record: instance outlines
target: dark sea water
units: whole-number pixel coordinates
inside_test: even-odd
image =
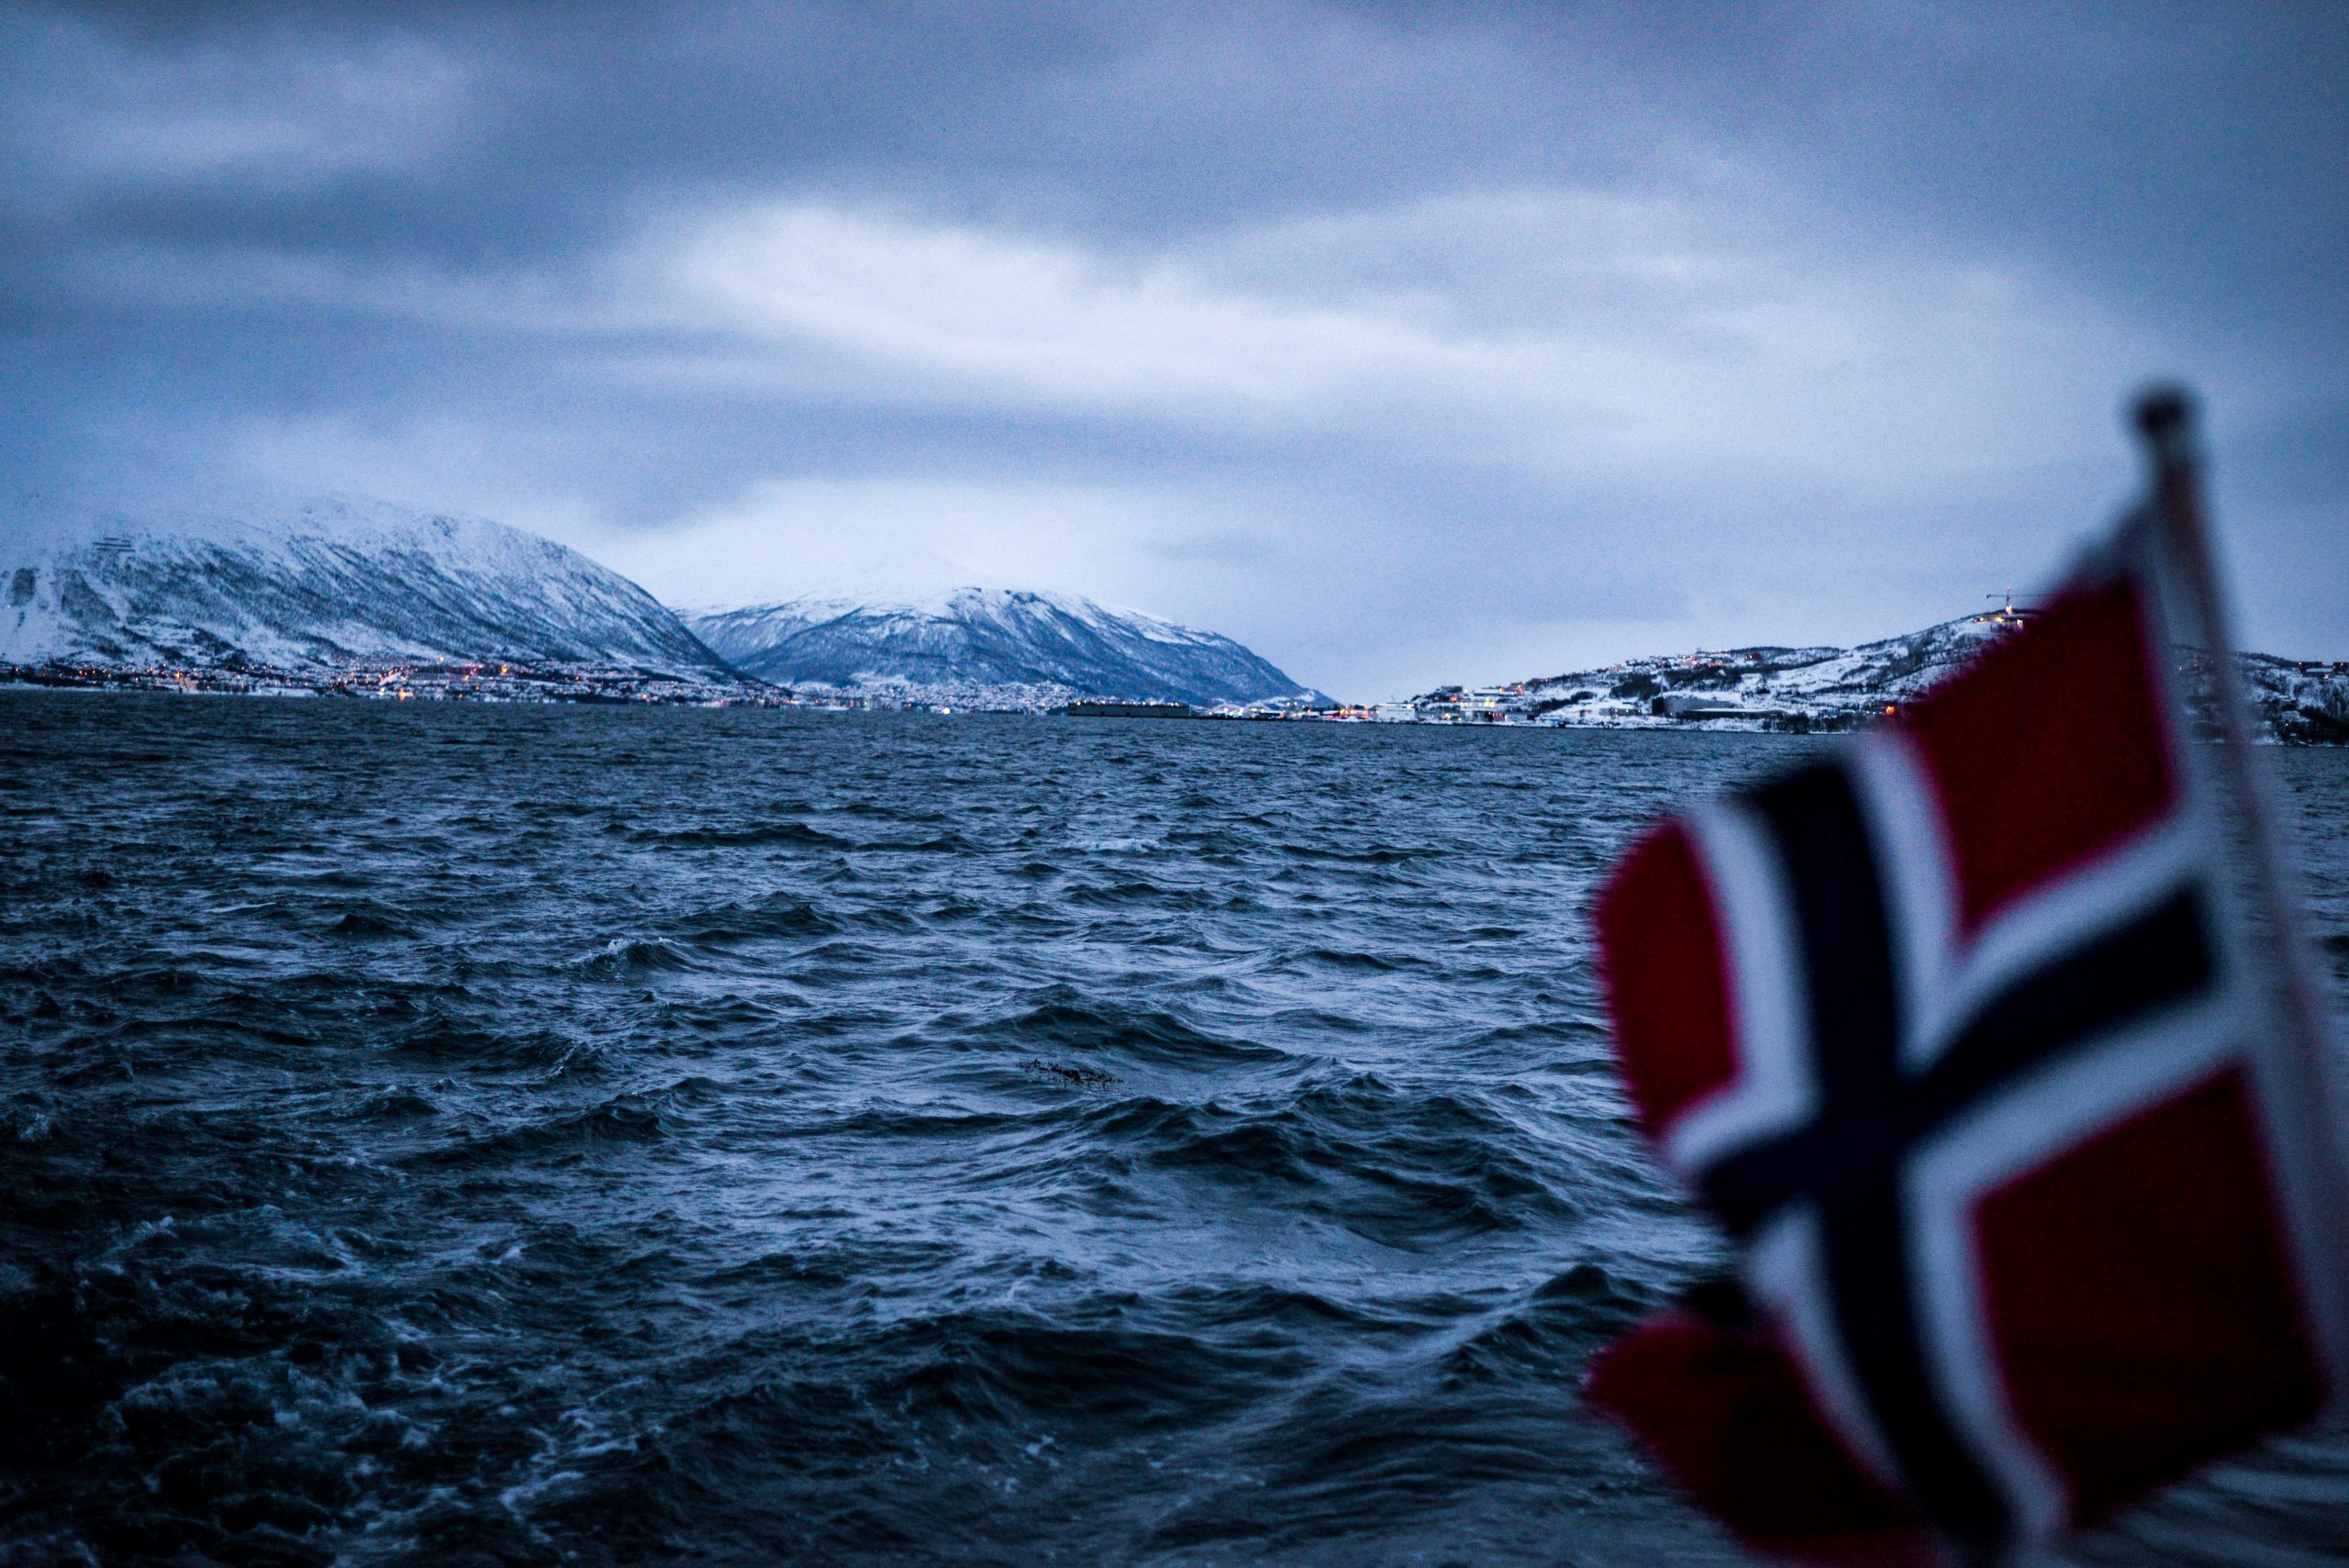
[[[1666,803],[1793,759],[1810,743],[1776,738],[0,695],[0,1562],[1699,1563],[1736,1560],[1576,1399],[1593,1350],[1722,1254],[1670,1197],[1629,1130],[1597,1016],[1582,909],[1611,854]],[[2099,1562],[2331,1562],[2349,1551],[2349,1445],[2336,1430],[2285,1443],[2094,1542]],[[2280,754],[2333,979],[2349,979],[2349,751]]]

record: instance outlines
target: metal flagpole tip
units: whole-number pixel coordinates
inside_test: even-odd
[[[2163,383],[2148,388],[2135,399],[2132,407],[2133,423],[2149,446],[2156,461],[2165,465],[2192,462],[2197,456],[2198,407],[2193,395],[2181,384]]]

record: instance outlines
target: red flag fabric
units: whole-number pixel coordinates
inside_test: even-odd
[[[1664,1164],[1739,1243],[1733,1309],[1665,1313],[1601,1356],[1587,1391],[1629,1424],[1698,1500],[1758,1548],[1799,1562],[1876,1564],[1996,1561],[2100,1518],[2211,1459],[2307,1419],[2343,1386],[2349,1363],[2349,1197],[2310,1020],[2264,983],[2276,939],[2237,906],[2213,757],[2188,739],[2170,650],[2197,629],[2171,536],[2152,511],[2132,523],[2042,612],[1904,715],[1804,769],[1665,823],[1631,850],[1601,895],[1597,919],[1614,1036],[1631,1100]]]

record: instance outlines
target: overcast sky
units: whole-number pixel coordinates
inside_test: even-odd
[[[1240,637],[1305,682],[1355,698],[1559,670],[1643,651],[1860,639],[1916,628],[2044,578],[2138,482],[2116,411],[2143,379],[2185,376],[2210,404],[2222,531],[2252,642],[2297,656],[2349,658],[2349,6],[212,6],[0,7],[0,483],[55,500],[281,490],[362,495],[497,517],[584,548],[676,604],[741,603],[894,565],[1085,593]]]

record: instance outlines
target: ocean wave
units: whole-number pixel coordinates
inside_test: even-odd
[[[427,1150],[410,1158],[410,1163],[467,1165],[545,1158],[567,1162],[606,1149],[660,1144],[720,1090],[720,1085],[704,1077],[685,1078],[660,1090],[622,1093],[587,1106],[516,1123]]]
[[[0,693],[0,766],[41,803],[0,876],[0,1562],[505,1562],[1342,1564],[1564,1561],[1610,1568],[1731,1560],[1573,1392],[1595,1347],[1723,1258],[1643,1151],[1609,1062],[1580,913],[1607,859],[1665,797],[1704,792],[1752,765],[1748,751],[1696,736],[1517,740],[1313,726],[1098,726],[655,709],[378,711],[373,705],[84,704]],[[2216,1561],[2182,1543],[2253,1518],[2310,1561],[2349,1554],[2328,1500],[2349,1485],[2349,1435],[2327,1432],[2197,1493],[2187,1512],[2094,1560]],[[2349,930],[2349,845],[2312,834],[2315,926]],[[2342,762],[2291,752],[2312,800],[2349,802]]]
[[[1169,1068],[1197,1068],[1246,1062],[1262,1063],[1282,1061],[1286,1053],[1258,1042],[1212,1034],[1196,1027],[1174,1011],[1153,1007],[1124,1008],[1095,1002],[1075,987],[1055,985],[1017,1013],[979,1025],[979,1038],[998,1037],[1023,1050],[1081,1059],[1103,1057]]]
[[[846,849],[858,847],[855,842],[794,819],[741,826],[673,828],[649,828],[630,829],[631,836],[648,843],[678,848],[749,848],[771,845],[805,848]]]
[[[406,913],[390,906],[373,902],[363,902],[345,908],[325,928],[329,935],[360,940],[411,937],[417,934],[416,925]]]
[[[574,956],[563,962],[562,967],[576,971],[607,974],[623,974],[634,972],[684,972],[702,967],[696,958],[680,943],[662,936],[645,937],[612,937],[600,949]]]

